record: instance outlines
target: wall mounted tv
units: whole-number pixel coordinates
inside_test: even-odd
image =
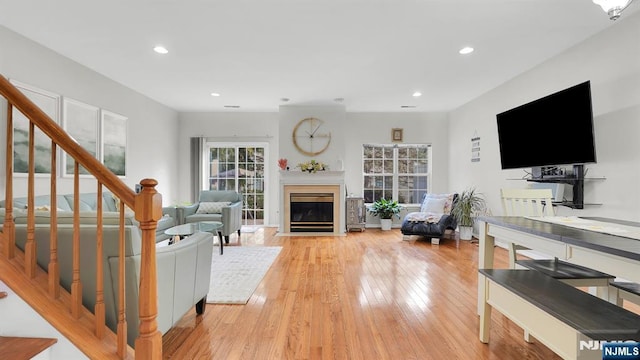
[[[592,163],[596,162],[590,82],[587,81],[506,111],[496,115],[502,169],[508,169]]]

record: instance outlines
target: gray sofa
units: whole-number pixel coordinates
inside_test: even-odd
[[[97,193],[84,193],[79,195],[79,200],[81,223],[91,224],[95,224],[96,219],[97,199]],[[74,207],[74,194],[56,195],[56,207],[58,210],[58,224],[72,223],[73,219],[72,214]],[[165,230],[176,225],[179,221],[176,207],[163,207],[163,217],[157,222],[156,237],[157,242],[170,238],[170,236],[163,234]],[[117,225],[119,222],[119,215],[115,197],[109,192],[103,192],[102,196],[103,216],[103,221],[105,225]],[[36,223],[50,224],[49,210],[43,210],[51,205],[51,195],[40,195],[34,197]],[[27,209],[27,197],[13,198],[13,207],[14,211],[13,215],[15,224],[26,223]],[[132,212],[125,211],[125,225],[139,225]],[[0,202],[0,225],[4,223],[5,207],[5,199]]]
[[[220,231],[225,238],[225,242],[228,243],[230,234],[237,232],[239,237],[242,223],[242,195],[236,191],[224,190],[201,190],[198,202],[194,204],[181,208],[182,214],[181,219],[181,223],[190,223],[204,221],[221,221],[223,225]],[[207,203],[211,206],[207,209],[205,209]],[[224,205],[220,203],[229,203]]]
[[[203,232],[194,234],[171,246],[157,246],[156,251],[158,303],[157,328],[163,335],[195,305],[198,313],[204,312],[210,281],[213,244],[213,234]],[[138,296],[140,277],[141,245],[141,232],[137,226],[125,226],[126,309],[128,344],[134,346],[138,332]],[[106,325],[115,332],[117,328],[118,270],[118,225],[106,225],[103,229],[103,242],[104,294]],[[82,224],[80,228],[80,276],[82,284],[83,305],[93,313],[96,294],[96,225]],[[61,285],[69,291],[71,287],[72,275],[72,254],[73,224],[58,224],[58,251]],[[35,240],[37,244],[37,264],[46,271],[49,261],[49,233],[50,229],[48,224],[35,224]],[[27,224],[16,224],[16,245],[24,250]]]

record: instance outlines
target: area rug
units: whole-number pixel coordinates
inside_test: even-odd
[[[282,247],[276,246],[272,247],[252,246],[248,247],[242,246],[225,247],[223,256],[216,251],[214,251],[212,262],[210,286],[209,294],[207,296],[207,303],[220,304],[246,304],[281,251]]]

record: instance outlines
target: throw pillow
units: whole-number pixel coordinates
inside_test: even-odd
[[[445,214],[450,214],[453,202],[453,200],[454,194],[426,194],[422,204],[421,205],[421,212],[426,212],[425,208],[426,204],[429,199],[444,199],[445,201],[442,213]]]
[[[450,214],[452,209],[454,194],[445,194],[447,195],[444,208],[443,211],[444,214]]]
[[[231,202],[200,202],[197,210],[196,213],[201,214],[211,214],[220,213],[222,212],[222,208],[227,206],[231,204]]]
[[[444,209],[446,201],[446,198],[430,198],[426,199],[421,210],[422,212],[429,213],[440,214],[444,213]]]

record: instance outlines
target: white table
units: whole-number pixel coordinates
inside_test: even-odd
[[[495,242],[495,238],[527,247],[569,262],[607,273],[636,282],[640,282],[640,240],[590,231],[519,217],[481,217],[480,222],[480,241],[479,268],[493,268],[493,254]],[[596,220],[640,227],[640,224],[612,219],[592,218]]]
[[[512,242],[571,263],[577,264],[635,282],[640,282],[640,240],[568,227],[562,225],[533,220],[522,217],[481,217],[479,221],[480,229],[478,268],[483,269],[493,268],[495,238],[508,242]],[[630,225],[640,226],[640,224],[612,219],[592,218],[594,220]],[[484,277],[479,273],[478,300],[478,310],[480,310],[480,301],[484,296],[480,284],[484,284]]]
[[[640,240],[590,231],[521,217],[481,217],[479,221],[480,228],[479,241],[480,251],[478,259],[478,269],[494,269],[494,247],[496,237],[501,241],[510,242],[553,256],[565,261],[603,272],[635,282],[640,282]],[[490,295],[494,295],[488,288],[487,277],[479,271],[478,280],[478,314],[486,317],[487,313],[486,305]],[[612,219],[590,218],[594,220],[629,226],[640,226],[640,224]],[[488,328],[480,328],[480,340],[484,342],[488,340]],[[547,336],[546,330],[542,330],[541,336]]]

